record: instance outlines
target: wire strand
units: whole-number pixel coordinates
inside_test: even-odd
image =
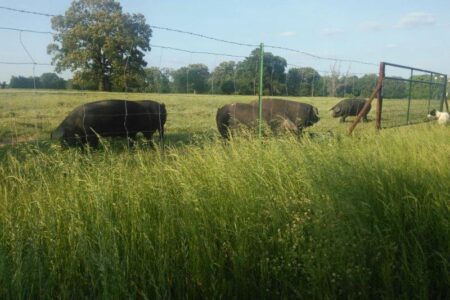
[[[33,62],[35,63],[29,62],[10,62],[0,61],[0,65],[37,65],[48,66],[52,66],[52,64],[48,63],[41,63]]]
[[[195,51],[178,48],[167,46],[165,46],[152,44],[149,46],[156,48],[167,49],[177,51],[184,52],[192,54],[205,54],[209,55],[222,56],[238,58],[246,58],[246,56],[235,55],[231,54],[221,53],[210,52],[200,51]]]
[[[222,39],[209,36],[197,33],[182,30],[165,27],[158,26],[154,25],[149,26],[153,28],[167,31],[180,33],[203,38],[220,42],[236,45],[240,46],[253,47],[259,47],[259,45],[245,43],[241,43]]]
[[[8,27],[0,27],[0,30],[8,30],[13,31],[26,32],[40,34],[48,34],[53,35],[54,33],[47,31],[40,31],[25,29],[16,28]]]
[[[313,68],[309,66],[302,66],[294,64],[288,63],[287,62],[287,66],[298,68]],[[361,75],[374,74],[376,73],[371,73],[355,72],[351,72],[348,74],[355,75]],[[329,71],[315,69],[314,70],[319,73],[330,74],[333,72]]]
[[[49,17],[53,17],[57,15],[51,14],[38,12],[26,10],[18,9],[2,6],[0,6],[0,9],[12,11],[22,13],[37,15]]]
[[[270,45],[265,45],[266,48],[269,48],[283,50],[297,53],[305,55],[313,58],[338,62],[346,62],[362,64],[376,66],[378,66],[378,64],[370,62],[363,61],[350,59],[334,58],[329,57],[321,56],[307,52],[294,49],[290,48],[283,47]]]
[[[358,60],[338,58],[334,58],[316,55],[308,52],[290,48],[278,46],[271,45],[267,45],[264,47],[268,48],[288,51],[297,53],[321,60],[325,60],[337,62],[346,62],[375,66],[379,65],[375,63]],[[217,38],[212,37],[201,34],[186,31],[164,27],[156,26],[154,25],[150,27],[153,28],[185,34],[230,44],[249,47],[258,47],[258,45],[242,43],[235,42]],[[203,54],[218,55],[232,57],[246,57],[244,56],[232,55],[228,54],[186,50],[178,48],[167,46],[153,45],[153,47],[158,48],[162,48],[176,50],[190,53]],[[55,33],[47,31],[40,31],[8,27],[0,27],[0,30],[7,30],[25,32],[41,34],[47,34],[54,35]]]

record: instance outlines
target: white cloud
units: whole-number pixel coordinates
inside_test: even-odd
[[[390,49],[395,48],[399,47],[397,46],[399,45],[392,43],[390,43],[385,46],[385,47]]]
[[[422,27],[431,26],[435,24],[435,18],[432,14],[423,12],[412,12],[407,14],[400,19],[398,23],[395,27],[398,28],[415,28]]]
[[[281,37],[282,36],[288,37],[297,35],[297,33],[293,31],[288,31],[280,33]]]
[[[343,30],[336,28],[324,28],[321,32],[322,35],[329,36],[335,36],[339,34],[343,33]]]
[[[364,22],[359,25],[359,27],[360,31],[365,32],[371,32],[383,30],[386,27],[381,24],[381,23],[373,21],[367,21],[369,22]]]

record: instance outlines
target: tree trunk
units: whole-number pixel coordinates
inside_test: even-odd
[[[97,63],[101,66],[101,70],[98,71],[102,72],[99,75],[100,78],[99,83],[99,90],[102,91],[111,91],[112,88],[111,85],[110,75],[106,75],[110,73],[108,72],[107,74],[107,69],[106,60],[102,53],[101,49],[99,49],[97,56]]]
[[[102,75],[101,81],[99,83],[99,91],[106,91],[110,92],[112,90],[111,88],[111,84],[110,79],[108,75]]]

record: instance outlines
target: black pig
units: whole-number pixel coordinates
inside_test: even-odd
[[[366,100],[364,99],[344,99],[338,103],[330,109],[331,113],[331,116],[334,118],[340,117],[340,122],[345,122],[345,119],[349,116],[357,116],[362,109],[366,102]],[[368,121],[367,116],[371,108],[371,106],[369,103],[369,107],[367,111],[363,117],[363,119],[366,123]]]
[[[318,111],[317,108],[311,105],[282,99],[262,99],[262,106],[263,119],[270,127],[274,131],[282,129],[301,134],[303,129],[314,124],[319,121]],[[216,122],[220,133],[222,137],[227,138],[230,130],[236,128],[240,123],[249,128],[255,128],[258,124],[258,101],[254,101],[248,104],[238,103],[228,104],[218,109],[216,116]]]
[[[161,140],[164,135],[164,125],[166,121],[167,113],[164,104],[149,100],[136,101],[120,100],[102,100],[81,105],[73,110],[51,134],[51,139],[60,139],[66,144],[70,146],[83,145],[97,146],[99,141],[98,136],[105,137],[129,137],[133,142],[136,138],[137,133],[141,132],[145,136],[147,140],[151,141],[154,132],[158,130]]]

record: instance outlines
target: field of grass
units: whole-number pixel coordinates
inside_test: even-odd
[[[190,143],[197,138],[219,136],[215,121],[216,109],[226,104],[236,102],[249,102],[258,98],[254,96],[197,95],[175,94],[154,94],[82,92],[68,92],[16,90],[0,91],[0,144],[6,144],[23,141],[49,139],[50,132],[57,127],[69,112],[80,104],[103,99],[125,99],[129,100],[150,99],[165,103],[168,111],[168,119],[166,125],[167,142],[169,145]],[[282,97],[285,98],[312,104],[318,107],[321,121],[313,127],[309,128],[309,132],[326,132],[331,130],[335,132],[346,132],[352,118],[348,118],[346,124],[339,124],[339,119],[332,119],[329,115],[328,110],[341,99],[326,97],[311,98],[289,97]],[[366,124],[360,125],[373,131],[374,123]],[[374,119],[375,109],[369,114],[369,118]]]
[[[141,298],[146,299],[177,298],[346,299],[350,298],[415,299],[448,299],[450,295],[450,171],[450,128],[430,123],[375,132],[373,122],[358,126],[352,138],[344,134],[348,126],[330,118],[325,111],[340,99],[297,99],[318,106],[322,120],[307,131],[320,133],[332,130],[333,134],[299,139],[290,136],[266,138],[237,138],[226,144],[218,139],[214,119],[216,108],[225,103],[250,101],[255,97],[173,95],[36,93],[9,91],[0,94],[1,114],[14,114],[16,136],[45,137],[74,106],[89,100],[110,98],[149,99],[165,102],[169,113],[167,124],[168,147],[163,150],[104,148],[99,150],[62,149],[58,144],[45,141],[0,147],[0,299],[45,298],[77,299],[82,298]],[[40,125],[35,127],[18,124],[19,117],[24,117],[23,123]]]
[[[167,136],[167,144],[172,145],[190,143],[194,140],[218,136],[215,121],[215,115],[218,107],[228,103],[239,102],[249,102],[258,98],[254,96],[195,95],[177,94],[154,94],[83,92],[14,90],[0,91],[0,146],[19,142],[35,140],[47,140],[51,133],[71,110],[84,103],[106,99],[125,99],[129,100],[150,99],[165,103],[169,114],[166,126]],[[331,107],[341,100],[340,98],[324,97],[281,97],[283,98],[312,104],[319,108],[321,121],[307,131],[316,133],[333,132],[345,133],[353,118],[349,117],[346,124],[339,124],[337,119],[332,119],[328,112]],[[383,105],[382,128],[388,128],[407,124],[407,117],[408,99],[385,99]],[[411,103],[409,120],[409,124],[423,123],[430,108],[439,108],[440,100],[433,99],[429,104],[427,99],[413,99]],[[374,124],[361,124],[362,131],[373,130]],[[369,116],[370,120],[375,120],[375,101]]]
[[[427,118],[428,112],[432,109],[440,109],[441,99],[411,99],[409,111],[409,118],[407,114],[408,108],[408,99],[384,99],[383,104],[382,123],[381,121],[382,128],[387,128],[404,125],[422,123],[427,122],[426,116]]]

